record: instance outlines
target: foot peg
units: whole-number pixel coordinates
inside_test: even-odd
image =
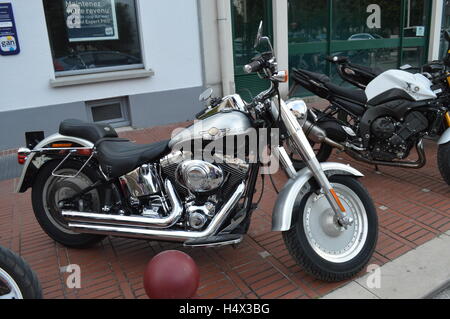
[[[224,235],[221,235],[198,239],[193,240],[189,240],[185,242],[184,241],[184,246],[187,247],[217,247],[229,245],[234,245],[238,244],[242,241],[244,236],[239,234],[228,234]]]

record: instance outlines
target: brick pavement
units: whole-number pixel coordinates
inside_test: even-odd
[[[266,178],[265,194],[259,209],[255,212],[249,233],[237,250],[232,247],[187,249],[177,244],[109,237],[96,246],[86,250],[68,249],[52,241],[39,227],[32,212],[29,192],[25,194],[13,194],[17,179],[0,182],[0,244],[20,253],[30,264],[37,273],[42,283],[45,298],[146,298],[142,282],[142,275],[146,264],[155,254],[168,249],[179,249],[191,255],[199,265],[201,273],[201,282],[198,294],[201,298],[317,298],[345,284],[345,282],[331,284],[319,281],[308,275],[292,260],[285,247],[280,233],[271,232],[271,212],[277,195]],[[376,173],[373,167],[351,160],[345,155],[334,155],[333,160],[350,164],[367,175],[362,181],[369,190],[377,206],[380,220],[379,242],[371,263],[382,264],[394,259],[450,229],[450,187],[443,182],[436,167],[436,144],[427,140],[426,149],[429,164],[421,170],[412,170],[381,167],[381,173]],[[176,126],[168,126],[124,133],[120,134],[139,143],[148,143],[170,137],[170,133]],[[82,289],[76,290],[68,289],[65,284],[67,275],[60,273],[60,268],[70,264],[80,264],[82,271]],[[275,181],[280,189],[287,179],[280,174],[275,176]]]

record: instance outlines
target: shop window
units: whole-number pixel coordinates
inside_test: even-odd
[[[53,62],[56,76],[60,76],[129,69],[139,69],[144,67],[142,57],[135,0],[44,0],[44,6],[53,58]]]
[[[450,30],[450,1],[448,0],[444,2],[443,16],[442,23],[442,30]],[[442,32],[441,39],[440,54],[440,58],[442,58],[445,56],[447,49],[448,51],[449,46],[447,42],[444,38],[443,34]]]
[[[88,111],[88,117],[92,122],[109,124],[115,127],[121,127],[130,125],[129,115],[129,107],[128,98],[124,97],[123,98],[119,98],[103,100],[87,102],[86,104]]]

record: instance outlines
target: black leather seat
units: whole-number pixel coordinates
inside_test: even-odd
[[[155,160],[169,153],[169,140],[159,142],[147,145],[139,145],[125,139],[111,138],[101,139],[96,145],[97,153],[97,158],[101,166],[104,173],[111,178],[116,178],[124,175],[132,171],[142,165]]]
[[[366,104],[367,102],[367,97],[364,91],[359,89],[355,89],[345,88],[334,84],[330,82],[328,82],[324,84],[329,90],[339,97],[342,97],[358,103],[361,104]]]
[[[114,138],[119,137],[117,133],[111,126],[103,124],[97,124],[84,122],[80,120],[74,119],[64,120],[60,125],[59,132],[62,135],[76,137],[84,139],[89,141],[95,144],[98,141],[103,138]]]

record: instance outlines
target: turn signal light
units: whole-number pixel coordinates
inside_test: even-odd
[[[289,79],[289,75],[288,71],[284,70],[285,71],[280,71],[274,75],[273,75],[272,79],[276,80],[278,82],[283,83],[287,83]]]

